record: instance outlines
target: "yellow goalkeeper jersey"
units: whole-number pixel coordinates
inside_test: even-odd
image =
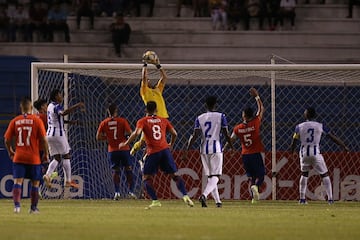
[[[166,107],[165,101],[162,94],[164,88],[164,84],[160,83],[158,83],[155,89],[148,87],[148,85],[141,82],[140,94],[145,104],[146,105],[149,101],[153,101],[156,102],[157,108],[157,116],[165,118],[169,118],[169,116]]]

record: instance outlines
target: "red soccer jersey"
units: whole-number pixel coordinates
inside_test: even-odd
[[[14,136],[16,140],[15,146],[16,146],[13,162],[16,163],[32,164],[33,165],[41,163],[40,156],[40,140],[46,136],[46,133],[44,125],[40,119],[35,115],[31,115],[23,114],[25,115],[20,115],[11,120],[4,136],[5,140],[11,140]]]
[[[45,127],[46,130],[47,128],[47,114],[42,113],[38,113],[37,115],[42,121]]]
[[[264,146],[262,142],[260,134],[261,120],[257,115],[256,117],[247,123],[241,123],[235,126],[233,133],[240,139],[242,146],[242,154],[251,154],[255,153],[264,152]]]
[[[137,123],[136,127],[142,130],[144,134],[147,147],[147,155],[152,154],[160,151],[170,147],[169,146],[168,143],[166,139],[166,134],[168,130],[173,128],[172,124],[170,123],[168,119],[159,117],[157,116],[148,116],[140,119]]]
[[[129,124],[127,120],[125,118],[119,117],[111,118],[109,117],[102,121],[99,126],[98,131],[99,132],[106,135],[106,137],[108,144],[108,152],[110,152],[122,150],[130,150],[129,146],[125,146],[120,149],[119,148],[119,144],[127,140],[126,136],[126,133],[131,133],[131,129]]]

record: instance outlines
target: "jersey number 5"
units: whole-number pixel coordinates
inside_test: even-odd
[[[22,146],[27,145],[25,146],[30,146],[30,140],[32,129],[32,127],[26,126],[22,126],[24,127],[19,127],[17,128],[18,134],[18,139],[17,146]],[[25,144],[23,141],[23,132],[25,135]]]
[[[252,145],[252,143],[251,134],[244,134],[243,137],[244,141],[244,145],[248,147],[248,146]]]

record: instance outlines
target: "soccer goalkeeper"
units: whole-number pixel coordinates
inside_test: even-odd
[[[157,55],[153,52],[154,56],[155,57],[149,60],[147,57],[147,51],[143,56],[143,62],[144,64],[142,70],[142,78],[140,88],[140,95],[145,105],[150,101],[156,102],[157,106],[157,116],[165,118],[169,117],[166,107],[165,101],[162,94],[164,89],[167,78],[166,72],[165,72],[164,68],[160,65],[160,61]],[[151,64],[155,65],[160,72],[160,78],[155,85],[151,85],[151,83],[148,77],[147,64]],[[133,145],[130,154],[133,155],[139,150],[145,142],[143,135],[142,135],[141,139]]]

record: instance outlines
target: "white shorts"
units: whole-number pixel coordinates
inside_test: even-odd
[[[70,147],[66,136],[47,136],[48,143],[49,147],[49,152],[50,156],[58,155],[58,154],[62,155],[67,154],[69,153],[71,149]]]
[[[300,163],[301,171],[304,172],[309,172],[312,168],[319,174],[323,174],[327,172],[328,172],[328,170],[322,154],[318,154],[314,156],[312,156],[300,157]]]
[[[223,153],[221,152],[217,153],[209,154],[201,154],[201,158],[203,167],[204,173],[206,176],[218,175],[222,175],[223,161]]]

